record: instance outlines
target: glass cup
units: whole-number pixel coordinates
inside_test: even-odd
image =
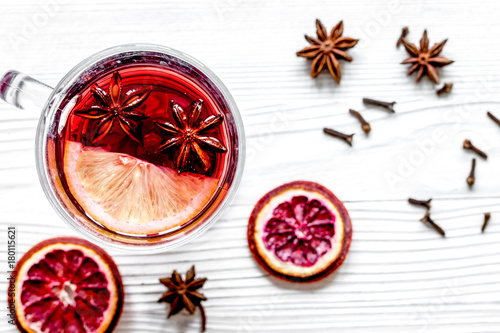
[[[6,72],[0,82],[0,97],[9,103],[21,109],[43,108],[37,130],[35,151],[37,171],[44,193],[59,216],[72,228],[87,238],[106,247],[120,250],[151,253],[164,251],[184,244],[203,233],[219,218],[234,196],[241,179],[244,164],[245,144],[243,127],[239,112],[235,102],[227,89],[217,76],[203,64],[182,52],[161,46],[148,44],[127,44],[108,49],[91,56],[72,69],[58,84],[54,89],[28,76],[15,71]],[[135,65],[147,65],[158,66],[187,77],[213,96],[223,116],[229,139],[228,146],[227,169],[219,181],[215,194],[205,208],[189,221],[171,229],[152,235],[135,235],[116,232],[89,218],[85,211],[71,200],[61,186],[61,171],[56,161],[54,140],[63,128],[71,110],[71,101],[78,97],[79,92],[97,79],[113,71]]]

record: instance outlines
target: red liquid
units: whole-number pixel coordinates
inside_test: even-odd
[[[89,119],[74,113],[93,107],[103,107],[102,103],[90,89],[95,83],[110,97],[112,93],[108,90],[114,73],[109,73],[105,76],[91,82],[78,92],[80,96],[68,115],[67,121],[59,135],[55,140],[57,170],[63,170],[61,179],[64,190],[77,209],[86,213],[90,221],[120,234],[123,230],[113,230],[113,227],[99,220],[99,216],[88,211],[89,207],[71,188],[71,177],[76,178],[68,172],[68,160],[72,158],[68,152],[67,146],[73,142],[83,144],[83,151],[93,151],[91,147],[100,148],[105,152],[126,154],[156,166],[179,172],[179,176],[192,176],[201,179],[208,178],[220,183],[228,170],[228,162],[234,145],[229,138],[232,130],[228,127],[227,110],[220,110],[220,106],[212,94],[205,91],[193,81],[184,76],[164,68],[148,65],[134,65],[118,69],[121,80],[120,102],[124,102],[131,96],[151,87],[151,94],[133,111],[142,115],[142,119],[135,122],[137,126],[136,136],[140,138],[140,143],[135,140],[115,121],[110,131],[102,139],[96,140],[98,127],[102,119]],[[203,147],[209,158],[209,167],[203,167],[195,154],[191,153],[186,167],[180,169],[178,164],[179,146],[168,149],[161,153],[157,152],[157,147],[169,137],[161,132],[156,122],[167,122],[178,125],[172,110],[171,102],[179,104],[187,115],[191,114],[191,104],[201,99],[203,103],[198,122],[214,115],[225,115],[221,124],[209,130],[205,135],[215,138],[227,148],[227,154]],[[212,194],[211,199],[202,207],[198,207],[198,216],[210,209],[209,205],[227,190],[220,185]],[[134,203],[139,211],[141,203]],[[188,219],[180,224],[189,223]],[[98,206],[100,201],[94,198]],[[128,231],[123,234],[136,233]],[[166,173],[172,177],[171,172]],[[166,226],[166,230],[172,226]]]

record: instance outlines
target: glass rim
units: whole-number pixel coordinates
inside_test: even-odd
[[[246,148],[244,129],[240,113],[235,101],[227,88],[214,72],[205,65],[191,56],[170,47],[146,43],[133,43],[131,44],[124,44],[105,49],[86,58],[71,69],[58,83],[44,105],[38,124],[35,143],[35,157],[38,177],[45,195],[53,208],[63,221],[79,234],[104,247],[122,252],[160,253],[183,245],[198,237],[211,227],[219,219],[221,214],[228,208],[234,197],[240,184],[244,168]],[[106,239],[107,236],[99,236],[79,225],[63,206],[57,197],[51,182],[45,155],[47,148],[49,126],[53,123],[46,120],[57,111],[57,107],[60,103],[62,98],[61,92],[71,85],[76,78],[90,66],[103,59],[128,52],[134,53],[145,52],[154,52],[171,56],[185,62],[194,67],[206,76],[215,87],[219,90],[229,107],[229,111],[234,119],[235,127],[238,138],[238,144],[235,148],[238,152],[233,180],[219,207],[202,223],[190,232],[176,239],[163,241],[151,245],[119,242],[112,239]]]

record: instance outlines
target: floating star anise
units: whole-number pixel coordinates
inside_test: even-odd
[[[410,57],[403,61],[402,64],[412,64],[408,71],[408,76],[417,71],[416,82],[420,81],[426,73],[431,81],[437,84],[439,83],[439,76],[437,67],[442,67],[453,63],[453,61],[439,55],[442,51],[447,39],[439,43],[437,43],[429,49],[429,40],[427,36],[427,31],[425,30],[420,41],[420,49],[418,49],[416,45],[408,41],[404,36],[402,40],[403,45],[410,56]]]
[[[91,143],[96,143],[102,139],[113,130],[114,127],[117,123],[123,132],[136,142],[141,143],[141,139],[138,133],[138,128],[137,121],[141,120],[144,118],[141,112],[134,110],[144,102],[152,91],[152,87],[150,86],[130,92],[125,93],[126,99],[122,98],[122,78],[118,72],[113,72],[107,93],[96,84],[92,85],[91,92],[100,105],[91,106],[90,108],[75,111],[74,114],[87,119],[98,120],[95,135]]]
[[[227,149],[219,140],[206,133],[223,123],[223,115],[211,115],[201,121],[199,121],[203,106],[203,101],[200,99],[192,103],[189,115],[184,111],[181,106],[173,101],[170,102],[175,123],[164,121],[155,121],[163,135],[170,137],[160,143],[155,153],[160,153],[175,147],[177,147],[176,165],[178,172],[185,170],[191,162],[191,156],[194,155],[200,163],[202,168],[205,172],[210,168],[211,162],[210,156],[205,149],[217,152],[225,153]]]
[[[315,78],[326,67],[337,83],[340,83],[341,77],[341,70],[339,62],[339,59],[345,60],[349,62],[352,61],[352,57],[348,55],[344,50],[354,47],[359,40],[347,37],[342,37],[343,31],[343,22],[341,21],[332,29],[329,36],[324,25],[317,19],[316,22],[317,38],[315,38],[305,35],[305,38],[311,45],[297,52],[297,56],[303,57],[309,59],[314,59],[312,64],[311,77]]]
[[[167,319],[181,311],[181,310],[186,309],[190,314],[194,314],[196,307],[199,307],[202,317],[201,331],[204,332],[206,325],[206,317],[204,309],[201,302],[207,300],[207,298],[197,290],[203,286],[207,279],[206,278],[196,279],[195,276],[195,268],[193,265],[187,272],[185,282],[180,275],[174,270],[171,277],[163,278],[159,281],[169,289],[157,302],[166,302],[170,304],[170,309]]]

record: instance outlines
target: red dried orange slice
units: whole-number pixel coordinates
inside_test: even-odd
[[[16,265],[15,272],[15,295],[9,295],[9,304],[15,304],[16,325],[22,333],[58,333],[62,332],[75,333],[97,333],[112,332],[118,321],[122,310],[123,300],[123,288],[120,274],[113,260],[104,250],[89,242],[78,238],[70,237],[59,237],[43,241],[36,245],[25,254]]]
[[[348,252],[352,236],[352,227],[350,218],[347,211],[342,203],[333,193],[323,186],[314,182],[302,181],[295,181],[276,188],[265,195],[256,205],[250,217],[248,227],[248,240],[250,249],[257,262],[267,271],[277,277],[291,281],[300,282],[307,282],[322,279],[337,269],[343,262]]]

